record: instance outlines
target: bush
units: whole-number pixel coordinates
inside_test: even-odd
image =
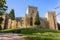
[[[21,32],[20,29],[16,28],[18,29],[11,29],[1,30],[0,33],[20,33]]]

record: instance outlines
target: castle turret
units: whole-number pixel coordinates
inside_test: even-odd
[[[57,22],[56,17],[56,13],[53,11],[50,12],[49,10],[46,14],[46,17],[49,24],[49,28],[52,29],[58,30]]]
[[[26,24],[29,24],[29,26],[33,26],[34,24],[34,17],[37,12],[37,7],[32,6],[28,6],[26,13],[26,17],[27,15],[26,19],[28,17],[27,21],[28,20],[30,21]]]

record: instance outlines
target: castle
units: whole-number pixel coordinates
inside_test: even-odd
[[[25,16],[26,17],[15,18],[15,20],[13,20],[9,19],[9,18],[8,14],[5,14],[1,17],[3,17],[4,21],[3,20],[1,27],[2,25],[2,29],[7,29],[20,28],[26,28],[35,27],[34,23],[34,19],[35,15],[36,14],[38,10],[37,7],[32,6],[28,6]],[[40,16],[40,26],[38,27],[50,28],[48,29],[58,30],[57,21],[56,20],[56,16],[55,18],[56,14],[55,11],[48,11],[47,13],[46,11],[46,15],[45,18],[41,18]]]

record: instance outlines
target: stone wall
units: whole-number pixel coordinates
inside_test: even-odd
[[[46,18],[40,18],[40,26],[44,28],[49,28],[49,23],[48,23]]]
[[[8,22],[8,29],[11,29],[20,27],[20,22],[18,22],[15,20],[13,20],[9,19]]]

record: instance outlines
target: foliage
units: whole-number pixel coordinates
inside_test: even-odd
[[[6,0],[0,0],[0,30],[1,28],[1,24],[3,20],[2,16],[5,11],[7,10],[7,6],[4,4],[6,4]]]
[[[0,12],[3,12],[7,10],[7,6],[4,4],[6,4],[6,0],[0,0]]]
[[[13,20],[15,19],[14,9],[12,9],[9,14],[9,18]]]
[[[60,24],[58,23],[57,23],[59,31],[60,29]]]
[[[21,28],[18,28],[14,29],[10,29],[0,30],[0,34],[2,30],[3,33],[9,31],[7,32],[14,31],[18,31],[18,29],[20,33],[23,34],[28,34],[39,33],[50,32],[56,33],[60,33],[60,31],[52,30],[47,29],[43,28],[23,28],[19,29]]]
[[[35,16],[35,19],[34,24],[36,25],[40,25],[40,23],[38,11]]]
[[[2,23],[3,19],[4,18],[0,17],[0,25]]]
[[[16,29],[10,29],[0,30],[0,33],[20,33],[20,29],[18,28]]]

